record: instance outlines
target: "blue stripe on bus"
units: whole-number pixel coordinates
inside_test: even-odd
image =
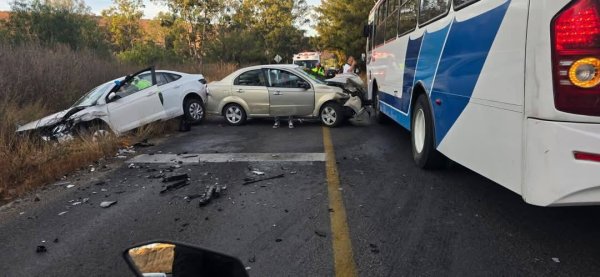
[[[415,80],[419,80],[423,85],[427,92],[429,93],[432,86],[437,66],[440,59],[446,38],[451,25],[450,23],[449,25],[442,29],[431,33],[425,33],[416,68]]]
[[[463,22],[454,21],[446,42],[439,64],[430,98],[443,100],[441,105],[433,105],[436,136],[436,145],[440,144],[467,105],[476,85],[492,45],[511,1],[509,0],[500,6],[483,14]],[[489,75],[495,72],[488,72]]]
[[[387,115],[406,129],[410,130],[410,118],[408,114],[403,112],[400,110],[401,104],[401,99],[398,98],[390,94],[382,92],[379,92],[380,105],[379,106],[380,111]]]
[[[405,68],[403,80],[403,85],[402,89],[403,93],[401,101],[401,106],[399,110],[405,113],[409,114],[409,108],[412,95],[412,90],[414,83],[415,71],[423,39],[423,37],[419,37],[418,39],[412,40],[409,39],[405,61]]]

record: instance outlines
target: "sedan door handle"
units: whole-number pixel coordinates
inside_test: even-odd
[[[173,88],[178,89],[181,87],[181,86],[182,85],[178,85]]]
[[[282,91],[275,91],[273,95],[284,95],[280,92]]]
[[[241,93],[243,93],[243,90],[241,89],[237,89],[236,92]]]

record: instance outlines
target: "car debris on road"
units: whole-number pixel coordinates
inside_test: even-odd
[[[113,205],[117,203],[117,201],[104,201],[100,203],[100,207],[105,208],[111,207]]]

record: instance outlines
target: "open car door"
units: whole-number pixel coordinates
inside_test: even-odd
[[[163,104],[163,100],[157,84],[156,74],[153,68],[148,68],[127,77],[114,88],[107,96],[107,106],[110,124],[115,131],[122,133],[139,127],[152,122],[166,118],[166,113]],[[151,75],[151,81],[146,78],[140,78],[140,74],[147,74],[149,71]]]

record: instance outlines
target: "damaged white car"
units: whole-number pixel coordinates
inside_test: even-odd
[[[151,67],[138,72],[100,85],[86,94],[68,109],[29,123],[19,127],[16,133],[40,135],[44,140],[65,140],[84,133],[90,133],[97,137],[111,133],[119,135],[152,122],[184,116],[186,121],[192,124],[199,124],[205,118],[205,105],[207,98],[207,82],[201,74],[188,74],[174,71],[156,70]]]
[[[337,127],[348,118],[362,114],[365,110],[363,105],[366,101],[366,91],[360,78],[354,74],[342,74],[325,81],[319,80],[304,71],[298,65],[265,65],[250,67],[238,70],[220,81],[209,84],[209,95],[207,107],[207,112],[211,114],[222,115],[230,125],[243,125],[248,118],[262,118],[278,116],[292,116],[304,118],[319,118],[324,125],[330,127]]]

